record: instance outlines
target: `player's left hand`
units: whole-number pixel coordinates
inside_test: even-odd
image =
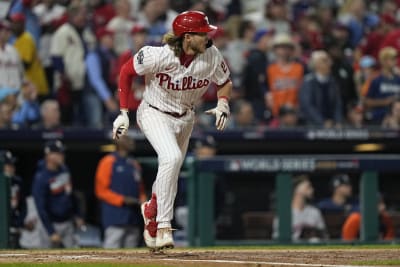
[[[213,108],[204,112],[209,115],[214,115],[216,116],[216,120],[215,124],[217,129],[221,131],[225,129],[227,124],[228,118],[230,114],[230,110],[228,102],[225,98],[219,98],[217,106],[218,107]]]
[[[121,110],[121,112],[114,121],[113,124],[113,139],[117,139],[121,136],[126,134],[128,130],[129,126],[129,121],[128,112],[125,110]]]

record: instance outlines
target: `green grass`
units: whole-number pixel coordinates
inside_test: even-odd
[[[278,245],[271,245],[249,246],[245,245],[231,246],[217,246],[213,247],[193,248],[189,248],[192,250],[214,250],[212,251],[219,250],[266,250],[299,249],[308,249],[312,250],[317,249],[400,249],[400,244],[359,244],[355,243],[353,244],[300,244]]]
[[[394,265],[399,266],[400,264],[400,259],[394,259],[390,260],[380,260],[362,261],[355,261],[350,264],[357,265],[375,265],[380,266],[378,265],[387,266]]]
[[[105,263],[0,263],[0,267],[55,267],[53,266],[62,267],[76,267],[74,266],[83,267],[166,267],[166,265],[152,265],[130,264],[125,264],[117,263],[119,264]]]

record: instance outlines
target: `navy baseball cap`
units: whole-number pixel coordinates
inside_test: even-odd
[[[12,151],[5,150],[7,151],[1,151],[0,156],[0,161],[4,164],[10,164],[14,165],[16,163],[17,159],[11,152]]]
[[[55,152],[64,153],[65,149],[64,145],[63,144],[60,140],[53,140],[46,142],[44,149],[45,154],[52,153],[50,152]]]

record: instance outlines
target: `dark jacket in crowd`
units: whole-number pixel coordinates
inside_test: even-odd
[[[299,95],[301,112],[307,124],[311,125],[320,126],[324,125],[324,121],[329,120],[339,123],[342,121],[342,106],[340,92],[336,82],[331,75],[326,82],[322,82],[318,81],[316,76],[313,72],[305,76]]]
[[[247,63],[243,71],[243,79],[242,83],[243,91],[243,97],[252,103],[257,119],[262,120],[264,119],[264,112],[266,108],[264,102],[264,95],[267,89],[267,85],[266,70],[268,61],[267,58],[266,53],[257,49],[252,49],[254,50],[250,50],[247,59]]]

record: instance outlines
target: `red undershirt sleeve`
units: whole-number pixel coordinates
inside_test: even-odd
[[[120,109],[128,109],[128,105],[130,92],[133,78],[138,75],[135,70],[133,64],[133,57],[131,57],[122,67],[120,72],[119,79],[119,93]]]

